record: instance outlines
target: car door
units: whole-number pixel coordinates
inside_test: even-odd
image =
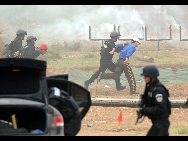
[[[59,75],[51,76],[47,77],[47,83],[49,88],[52,87],[57,87],[62,90],[63,90],[69,94],[71,96],[72,96],[79,106],[79,110],[81,113],[82,120],[84,118],[87,112],[88,112],[91,105],[91,99],[90,92],[83,87],[76,83],[68,80],[68,75],[66,74],[64,75]]]

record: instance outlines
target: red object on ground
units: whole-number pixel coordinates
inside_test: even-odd
[[[118,123],[122,123],[122,111],[120,111],[117,118],[118,119]]]

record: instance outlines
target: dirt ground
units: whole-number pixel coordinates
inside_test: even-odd
[[[151,125],[151,123],[146,117],[143,122],[135,125],[136,113],[136,108],[120,107],[109,107],[91,106],[90,110],[82,121],[82,126],[80,131],[76,136],[145,136]],[[152,56],[155,58],[155,63],[158,67],[163,68],[171,68],[174,73],[176,73],[178,69],[184,68],[188,68],[187,59],[186,57],[187,51],[182,59],[182,52],[172,52],[165,51],[161,52],[143,52],[137,52],[137,55],[141,55]],[[169,129],[170,136],[188,136],[188,110],[181,108],[172,108],[172,114],[170,118],[171,125]],[[89,88],[92,98],[111,98],[124,99],[126,98],[131,99],[135,99],[139,98],[139,95],[129,95],[129,85],[125,90],[118,92],[115,90],[115,86],[108,86],[96,85],[96,82],[91,84]],[[180,83],[182,84],[176,83],[178,84],[172,84],[164,85],[169,89],[170,95],[170,100],[186,100],[188,97],[188,83]],[[48,74],[58,74],[68,72],[68,70],[53,68],[53,66],[48,66]],[[89,63],[88,65],[86,61],[82,63],[85,65],[76,66],[77,69],[86,70],[91,70],[97,66],[92,66],[88,67]],[[69,54],[63,58],[65,58],[69,55],[74,58],[79,58],[82,54],[79,52],[76,53]],[[139,62],[131,66],[136,67],[142,67],[149,63],[144,62],[140,62],[136,61]],[[117,117],[121,109],[123,117],[122,123],[118,123]],[[144,85],[145,84],[137,86],[137,91],[139,94],[143,93]],[[177,59],[173,62],[169,63],[172,55]],[[170,56],[166,60],[160,59],[164,56]],[[91,60],[90,64],[91,63],[99,63],[97,62]],[[82,55],[88,55],[88,53]],[[78,78],[79,80],[84,78]]]
[[[102,97],[103,98],[114,98],[121,99],[130,98],[136,99],[134,98],[139,98],[139,95],[130,95],[129,88],[129,86],[126,86],[126,89],[122,91],[116,91],[115,86],[113,87],[103,86],[97,85],[94,83],[93,82],[91,86],[90,84],[89,90],[91,93],[92,98]],[[167,84],[165,85],[169,91],[170,95],[170,99],[183,100],[187,99],[188,97],[188,83],[184,83],[180,84]],[[138,94],[139,94],[143,93],[144,89],[144,84],[142,85],[137,86],[137,90],[136,90]]]
[[[82,122],[82,127],[79,133],[78,132],[78,136],[145,136],[151,125],[149,119],[145,118],[143,122],[136,125],[135,126],[136,110],[135,108],[119,107],[99,107],[93,106],[95,107],[92,107],[87,115]],[[172,116],[171,114],[170,119],[171,125],[169,131],[171,136],[187,136],[188,134],[187,130],[188,126],[188,110],[186,109],[181,109],[175,108],[173,109],[172,110]],[[118,123],[118,122],[117,118],[120,111],[121,109],[122,111],[122,116],[123,118],[122,123]]]
[[[143,122],[136,125],[135,126],[136,112],[136,108],[120,107],[108,107],[92,106],[86,116],[83,120],[82,123],[82,127],[80,131],[77,135],[78,136],[145,136],[151,125],[150,120],[146,118],[145,118]],[[188,110],[184,108],[173,108],[172,110],[172,114],[170,117],[171,127],[170,125],[169,131],[171,136],[187,136],[188,134]],[[94,85],[89,88],[89,89],[92,95],[92,98],[96,97],[117,98],[138,98],[138,95],[133,96],[129,95],[129,87],[125,90],[118,92],[113,88],[104,88],[98,87],[97,91],[95,85]],[[180,100],[180,99],[184,100],[187,99],[188,95],[188,83],[186,84],[176,84],[166,85],[169,90],[170,90],[170,95],[171,93],[170,99],[176,99]],[[123,117],[122,123],[118,123],[117,117],[121,109],[122,113],[122,117]],[[136,89],[139,93],[143,91],[143,86],[140,86]]]

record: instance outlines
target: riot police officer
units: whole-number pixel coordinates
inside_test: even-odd
[[[139,110],[142,114],[146,116],[151,120],[152,124],[151,128],[150,129],[147,134],[147,136],[169,136],[169,132],[168,131],[170,124],[169,120],[169,116],[171,113],[171,104],[169,100],[169,93],[168,91],[162,83],[158,80],[159,72],[157,67],[152,65],[150,65],[143,68],[143,73],[140,75],[144,76],[144,80],[146,84],[145,86],[145,90],[143,95],[142,98],[143,103]]]
[[[127,79],[129,83],[130,89],[130,94],[137,94],[136,91],[136,83],[132,69],[129,64],[129,59],[141,44],[140,40],[137,38],[133,38],[130,44],[125,44],[124,46],[121,44],[116,45],[110,52],[110,54],[114,54],[114,51],[117,49],[121,50],[119,52],[119,59],[117,61],[115,71],[112,73],[104,73],[100,75],[100,79],[114,79],[116,82],[117,80],[119,81],[121,74],[124,72]]]
[[[27,32],[25,30],[19,29],[16,33],[17,36],[16,37],[9,45],[6,45],[6,50],[5,48],[6,52],[6,57],[20,57],[20,53],[22,48],[22,42],[27,34]]]
[[[99,77],[99,75],[103,73],[108,69],[113,72],[114,72],[116,67],[112,60],[113,56],[113,54],[108,53],[115,47],[115,43],[120,35],[120,33],[116,31],[112,31],[110,35],[111,39],[107,40],[106,40],[104,44],[107,46],[105,47],[101,47],[101,51],[100,54],[101,55],[100,62],[100,66],[98,70],[92,75],[90,79],[85,81],[84,84],[85,88],[88,89],[88,87],[92,82]],[[120,79],[121,78],[117,79],[116,80],[116,88],[118,91],[121,90],[125,89],[125,86],[121,86]]]
[[[42,55],[46,54],[48,49],[48,45],[43,43],[44,44],[40,44],[36,49],[35,47],[35,52],[33,56],[34,59],[35,57],[35,59],[41,55]]]
[[[34,36],[28,36],[26,40],[27,44],[22,50],[21,53],[21,58],[29,58],[33,59],[34,58],[35,48],[35,41],[38,39]]]

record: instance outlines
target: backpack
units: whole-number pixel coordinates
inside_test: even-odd
[[[72,96],[71,96],[66,92],[55,87],[53,87],[50,89],[49,100],[49,104],[53,106],[58,110],[59,110],[62,115],[63,115],[64,121],[64,128],[65,136],[74,136],[78,133],[81,128],[81,113],[79,111],[79,107],[78,105]]]

